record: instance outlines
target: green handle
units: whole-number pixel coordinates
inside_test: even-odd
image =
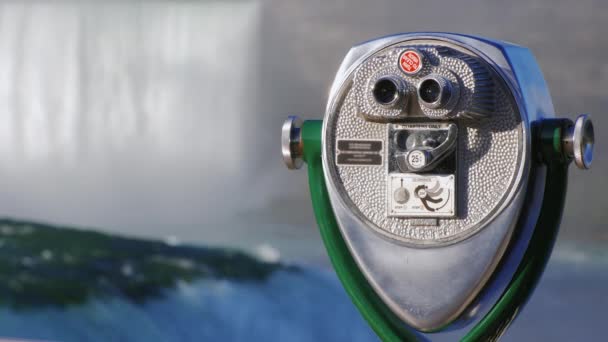
[[[468,342],[494,340],[501,336],[531,295],[548,261],[557,233],[564,204],[567,182],[567,171],[569,160],[563,157],[560,140],[563,127],[568,124],[569,120],[552,119],[543,121],[542,127],[534,135],[539,137],[538,145],[542,160],[547,166],[545,193],[538,221],[523,259],[509,285],[498,301],[487,314],[462,340]],[[422,338],[408,328],[381,300],[360,271],[345,242],[338,227],[329,199],[323,173],[321,154],[322,146],[321,142],[322,120],[304,121],[302,128],[303,157],[308,166],[309,186],[315,215],[324,243],[333,266],[347,293],[362,315],[382,341],[416,341]]]
[[[330,204],[322,168],[321,151],[321,121],[305,121],[302,127],[302,140],[304,148],[303,157],[308,166],[309,185],[315,216],[327,251],[334,268],[346,291],[363,316],[380,338],[384,341],[417,341],[416,335],[408,330],[405,326],[382,301],[371,287],[357,266],[355,261],[349,251],[337,225],[335,217]]]

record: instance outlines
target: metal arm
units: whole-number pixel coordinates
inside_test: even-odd
[[[541,161],[547,165],[546,189],[541,213],[535,231],[523,260],[509,285],[499,300],[488,313],[462,340],[467,342],[493,340],[501,336],[531,295],[548,261],[557,233],[564,205],[567,181],[567,170],[571,157],[566,149],[562,148],[563,142],[572,123],[567,119],[544,120],[536,132],[539,142],[538,154],[542,156]],[[337,274],[350,297],[368,323],[383,341],[408,341],[425,340],[423,336],[406,327],[380,299],[359,270],[342,237],[331,208],[323,175],[321,160],[321,121],[305,121],[301,130],[301,149],[295,153],[300,153],[308,166],[309,184],[315,214],[325,246]]]

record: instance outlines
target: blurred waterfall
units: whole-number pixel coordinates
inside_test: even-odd
[[[179,222],[185,215],[190,222],[229,209],[213,204],[223,195],[234,191],[225,179],[235,178],[244,157],[242,132],[255,118],[247,113],[256,112],[257,53],[259,5],[255,1],[239,2],[58,2],[0,3],[0,170],[0,215],[6,215],[101,226],[140,225],[151,222]],[[207,202],[213,209],[197,216]],[[217,195],[210,199],[203,195],[211,193]]]

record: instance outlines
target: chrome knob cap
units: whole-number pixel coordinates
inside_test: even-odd
[[[569,157],[573,158],[577,167],[581,169],[589,169],[593,160],[594,138],[594,129],[592,121],[589,115],[584,114],[579,116],[578,116],[573,126],[571,126],[564,136],[563,144],[564,150]]]
[[[302,152],[301,130],[303,122],[298,116],[289,116],[282,126],[281,139],[282,158],[288,169],[299,169],[303,164],[302,156],[303,150]]]

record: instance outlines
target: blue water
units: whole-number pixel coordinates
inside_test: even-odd
[[[65,309],[45,308],[37,310],[17,311],[6,309],[1,310],[0,332],[3,336],[36,339],[68,341],[374,341],[378,340],[356,311],[332,272],[321,268],[305,268],[300,272],[278,271],[262,283],[244,283],[228,280],[204,280],[190,284],[180,283],[163,298],[155,299],[140,305],[121,298],[94,299],[82,305]],[[504,341],[547,341],[602,340],[603,325],[608,311],[608,274],[603,264],[558,261],[550,265],[534,297],[504,337]],[[449,337],[438,335],[436,340],[450,340]]]
[[[317,249],[312,249],[308,259],[290,255],[288,263],[280,253],[286,246],[263,245],[253,249],[254,256],[235,249],[199,247],[182,245],[171,239],[164,241],[144,240],[31,222],[2,219],[0,225],[0,337],[38,340],[69,341],[353,341],[377,341],[376,337],[353,306],[330,266],[323,262],[315,261]],[[547,341],[602,340],[602,328],[608,312],[608,249],[599,244],[560,242],[534,296],[504,337],[505,341]],[[457,337],[453,334],[432,334],[431,340],[452,341]]]
[[[538,287],[530,301],[518,318],[506,334],[504,340],[511,341],[601,341],[605,340],[605,323],[608,316],[608,263],[603,259],[588,259],[586,260],[556,260],[550,263]]]
[[[164,298],[140,305],[121,299],[92,300],[84,305],[65,309],[48,308],[24,312],[17,312],[5,309],[1,311],[0,332],[5,336],[34,339],[69,341],[273,341],[373,341],[376,337],[365,324],[353,307],[331,272],[309,269],[297,273],[280,271],[263,283],[241,283],[223,280],[202,281],[191,284],[181,283]]]

